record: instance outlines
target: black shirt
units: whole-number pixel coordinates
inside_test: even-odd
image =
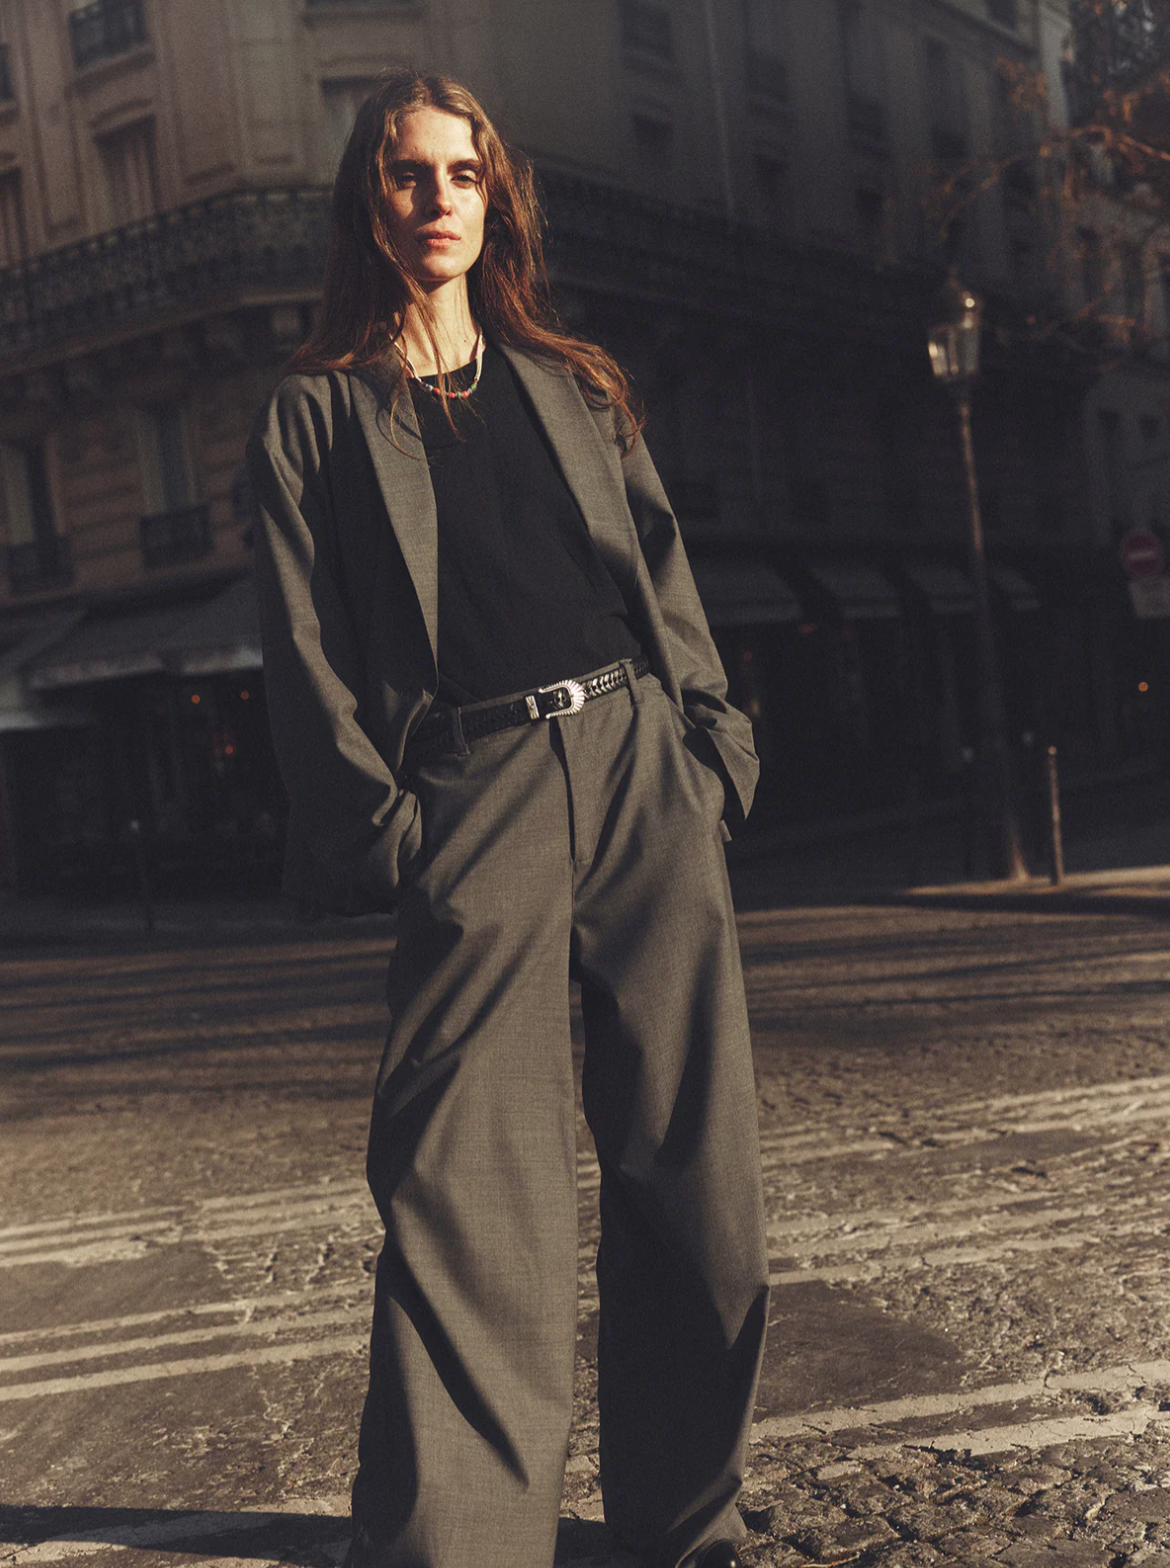
[[[470,398],[449,400],[457,434],[450,429],[441,398],[412,381],[411,392],[431,472],[438,517],[439,700],[455,704],[486,700],[581,675],[640,653],[623,594],[601,557],[523,391],[503,354],[488,346],[479,385]],[[474,363],[447,378],[452,390],[469,387],[476,373]]]

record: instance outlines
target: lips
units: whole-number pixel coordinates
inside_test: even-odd
[[[423,231],[418,236],[419,242],[424,244],[449,243],[459,241],[460,235],[448,231],[439,231],[427,232]]]

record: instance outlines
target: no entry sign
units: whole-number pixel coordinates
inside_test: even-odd
[[[1135,528],[1126,533],[1122,539],[1119,548],[1121,562],[1128,575],[1135,579],[1156,576],[1162,572],[1165,562],[1162,544],[1154,534],[1144,529]]]

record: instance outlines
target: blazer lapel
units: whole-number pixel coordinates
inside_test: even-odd
[[[590,533],[603,556],[630,571],[635,554],[636,536],[625,499],[618,448],[605,440],[569,372],[546,366],[521,351],[499,344],[527,394],[552,446],[565,481],[579,506]]]
[[[418,598],[437,671],[438,641],[438,583],[436,503],[417,419],[409,392],[400,398],[394,417],[394,435],[401,444],[401,450],[392,437],[389,410],[377,389],[358,373],[349,375],[354,410],[363,433],[386,509]]]

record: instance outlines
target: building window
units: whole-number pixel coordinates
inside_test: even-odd
[[[621,33],[623,43],[626,47],[662,60],[671,60],[673,55],[672,18],[666,5],[650,0],[620,0]]]
[[[760,201],[760,216],[765,223],[778,228],[787,228],[791,220],[789,176],[788,165],[784,160],[770,153],[756,153],[754,160],[755,182]]]
[[[1121,254],[1121,270],[1125,315],[1131,331],[1136,335],[1141,335],[1146,324],[1145,272],[1141,250],[1136,247],[1126,247]]]
[[[139,412],[136,420],[144,507],[146,513],[158,513],[186,508],[194,499],[184,415],[181,405],[171,404]]]
[[[657,194],[665,194],[670,185],[672,173],[673,128],[665,120],[645,114],[635,113],[632,118],[633,139],[639,180],[643,187]]]
[[[69,17],[70,38],[75,66],[79,70],[97,61],[129,52],[147,41],[143,0],[93,0],[73,8]]]
[[[69,540],[57,531],[46,448],[40,443],[25,445],[2,444],[0,450],[8,528],[8,566],[11,589],[15,594],[67,582],[71,576]]]
[[[174,403],[138,413],[136,423],[145,514],[140,518],[140,539],[145,566],[152,568],[181,564],[205,557],[213,548],[208,506],[196,501],[191,469],[186,426],[182,406]]]
[[[967,157],[969,148],[962,75],[947,45],[940,40],[928,38],[925,44],[925,98],[931,155],[939,162],[957,162]]]
[[[21,174],[19,170],[12,170],[0,176],[0,267],[9,267],[18,265],[25,261],[28,255],[27,234],[25,224]]]
[[[788,103],[789,91],[782,9],[787,0],[743,0],[747,86],[752,94],[781,103]]]
[[[376,87],[376,82],[368,78],[324,81],[321,86],[325,133],[321,148],[321,177],[328,182],[332,181],[354,125],[359,108]]]
[[[1081,283],[1085,304],[1091,306],[1100,302],[1105,294],[1101,237],[1092,229],[1081,229],[1078,235],[1078,250],[1081,274]]]
[[[855,193],[855,209],[857,236],[862,246],[875,257],[880,257],[885,250],[887,205],[884,191],[871,187],[859,187]]]
[[[866,143],[885,143],[886,122],[880,66],[880,43],[872,7],[857,0],[842,0],[839,10],[847,97],[848,123],[851,137]]]
[[[150,217],[159,210],[158,187],[154,147],[154,123],[152,119],[143,119],[97,139],[97,146],[105,177],[109,221],[113,227]]]
[[[987,0],[987,13],[990,19],[1012,29],[1017,29],[1019,22],[1019,11],[1018,0]]]

